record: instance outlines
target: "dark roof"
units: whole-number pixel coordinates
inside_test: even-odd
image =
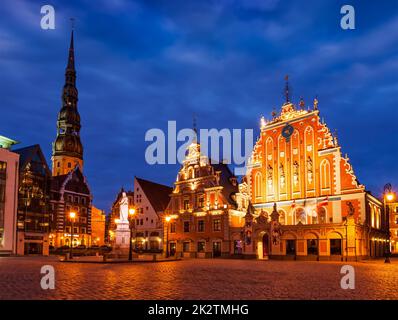
[[[233,174],[229,168],[227,164],[220,163],[216,164],[210,164],[212,165],[215,171],[219,171],[221,172],[220,177],[220,186],[223,186],[222,194],[230,204],[236,204],[236,202],[231,196],[239,192],[239,188],[237,179]],[[231,180],[231,178],[232,178],[236,179],[236,183],[234,186]]]
[[[168,204],[170,199],[169,195],[172,193],[173,189],[171,187],[153,182],[136,177],[135,178],[141,187],[146,196],[155,210],[157,212],[164,211]]]
[[[37,162],[41,162],[43,163],[45,167],[44,168],[47,172],[47,174],[51,174],[46,160],[39,145],[35,143],[35,145],[25,147],[14,150],[12,151],[20,155],[19,169],[24,170],[28,163],[29,163],[33,160]]]
[[[66,185],[66,191],[71,191],[85,194],[90,195],[90,190],[88,185],[79,167],[77,166],[76,168],[67,174],[63,175],[54,176],[52,177],[51,186],[52,191],[56,191],[59,192],[63,184],[70,174],[72,174],[72,178]]]

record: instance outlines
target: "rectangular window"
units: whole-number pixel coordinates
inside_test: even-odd
[[[188,210],[189,208],[189,199],[184,199],[183,206],[184,210]]]
[[[186,233],[190,231],[189,228],[189,221],[184,221],[184,226],[183,224],[184,228],[184,232],[186,232]]]
[[[71,228],[70,227],[66,227],[66,233],[70,233]]]
[[[86,228],[81,228],[81,233],[86,234]]]
[[[198,223],[198,232],[204,232],[205,230],[204,231],[205,227],[205,221],[203,220],[199,220]]]
[[[170,225],[170,233],[176,233],[176,222],[171,222]]]
[[[190,247],[190,242],[183,242],[183,252],[189,252],[190,250],[189,251]]]
[[[204,252],[205,250],[205,242],[203,241],[199,241],[197,245],[198,246],[197,251],[200,252]]]
[[[198,206],[199,208],[203,208],[204,206],[204,196],[202,195],[203,196],[199,196],[198,202]]]
[[[213,231],[221,231],[221,221],[220,219],[217,219],[213,220]]]
[[[78,233],[78,228],[76,227],[73,228],[73,233],[76,234]]]

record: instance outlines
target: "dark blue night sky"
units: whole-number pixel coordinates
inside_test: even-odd
[[[302,95],[308,106],[318,94],[320,112],[331,130],[337,129],[343,153],[348,153],[359,181],[378,195],[387,181],[398,186],[398,1],[285,1],[272,0],[166,1],[89,0],[83,1],[23,1],[7,0],[0,3],[0,91],[1,97],[0,134],[21,141],[20,147],[38,143],[45,153],[50,164],[51,144],[56,134],[56,118],[61,105],[61,96],[70,35],[70,17],[75,17],[75,49],[79,102],[78,106],[82,121],[82,140],[85,150],[85,172],[94,195],[94,204],[107,211],[121,186],[132,189],[133,175],[171,185],[174,181],[179,165],[150,166],[145,162],[144,153],[148,143],[144,141],[145,132],[151,128],[167,128],[167,120],[176,120],[179,128],[192,127],[192,113],[196,114],[199,128],[258,128],[261,115],[268,117],[274,108],[279,109],[283,101],[284,74],[289,74],[292,87],[292,99],[296,104]],[[340,7],[350,3],[356,10],[356,29],[345,31],[340,28]],[[56,30],[42,30],[40,8],[46,4],[54,5],[56,12]]]

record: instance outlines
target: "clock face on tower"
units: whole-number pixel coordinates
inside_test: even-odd
[[[282,136],[288,141],[290,137],[293,133],[294,129],[290,124],[286,124],[282,130]]]

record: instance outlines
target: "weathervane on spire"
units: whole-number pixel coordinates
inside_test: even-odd
[[[70,19],[71,25],[71,29],[74,30],[75,26],[75,18],[71,17]]]

